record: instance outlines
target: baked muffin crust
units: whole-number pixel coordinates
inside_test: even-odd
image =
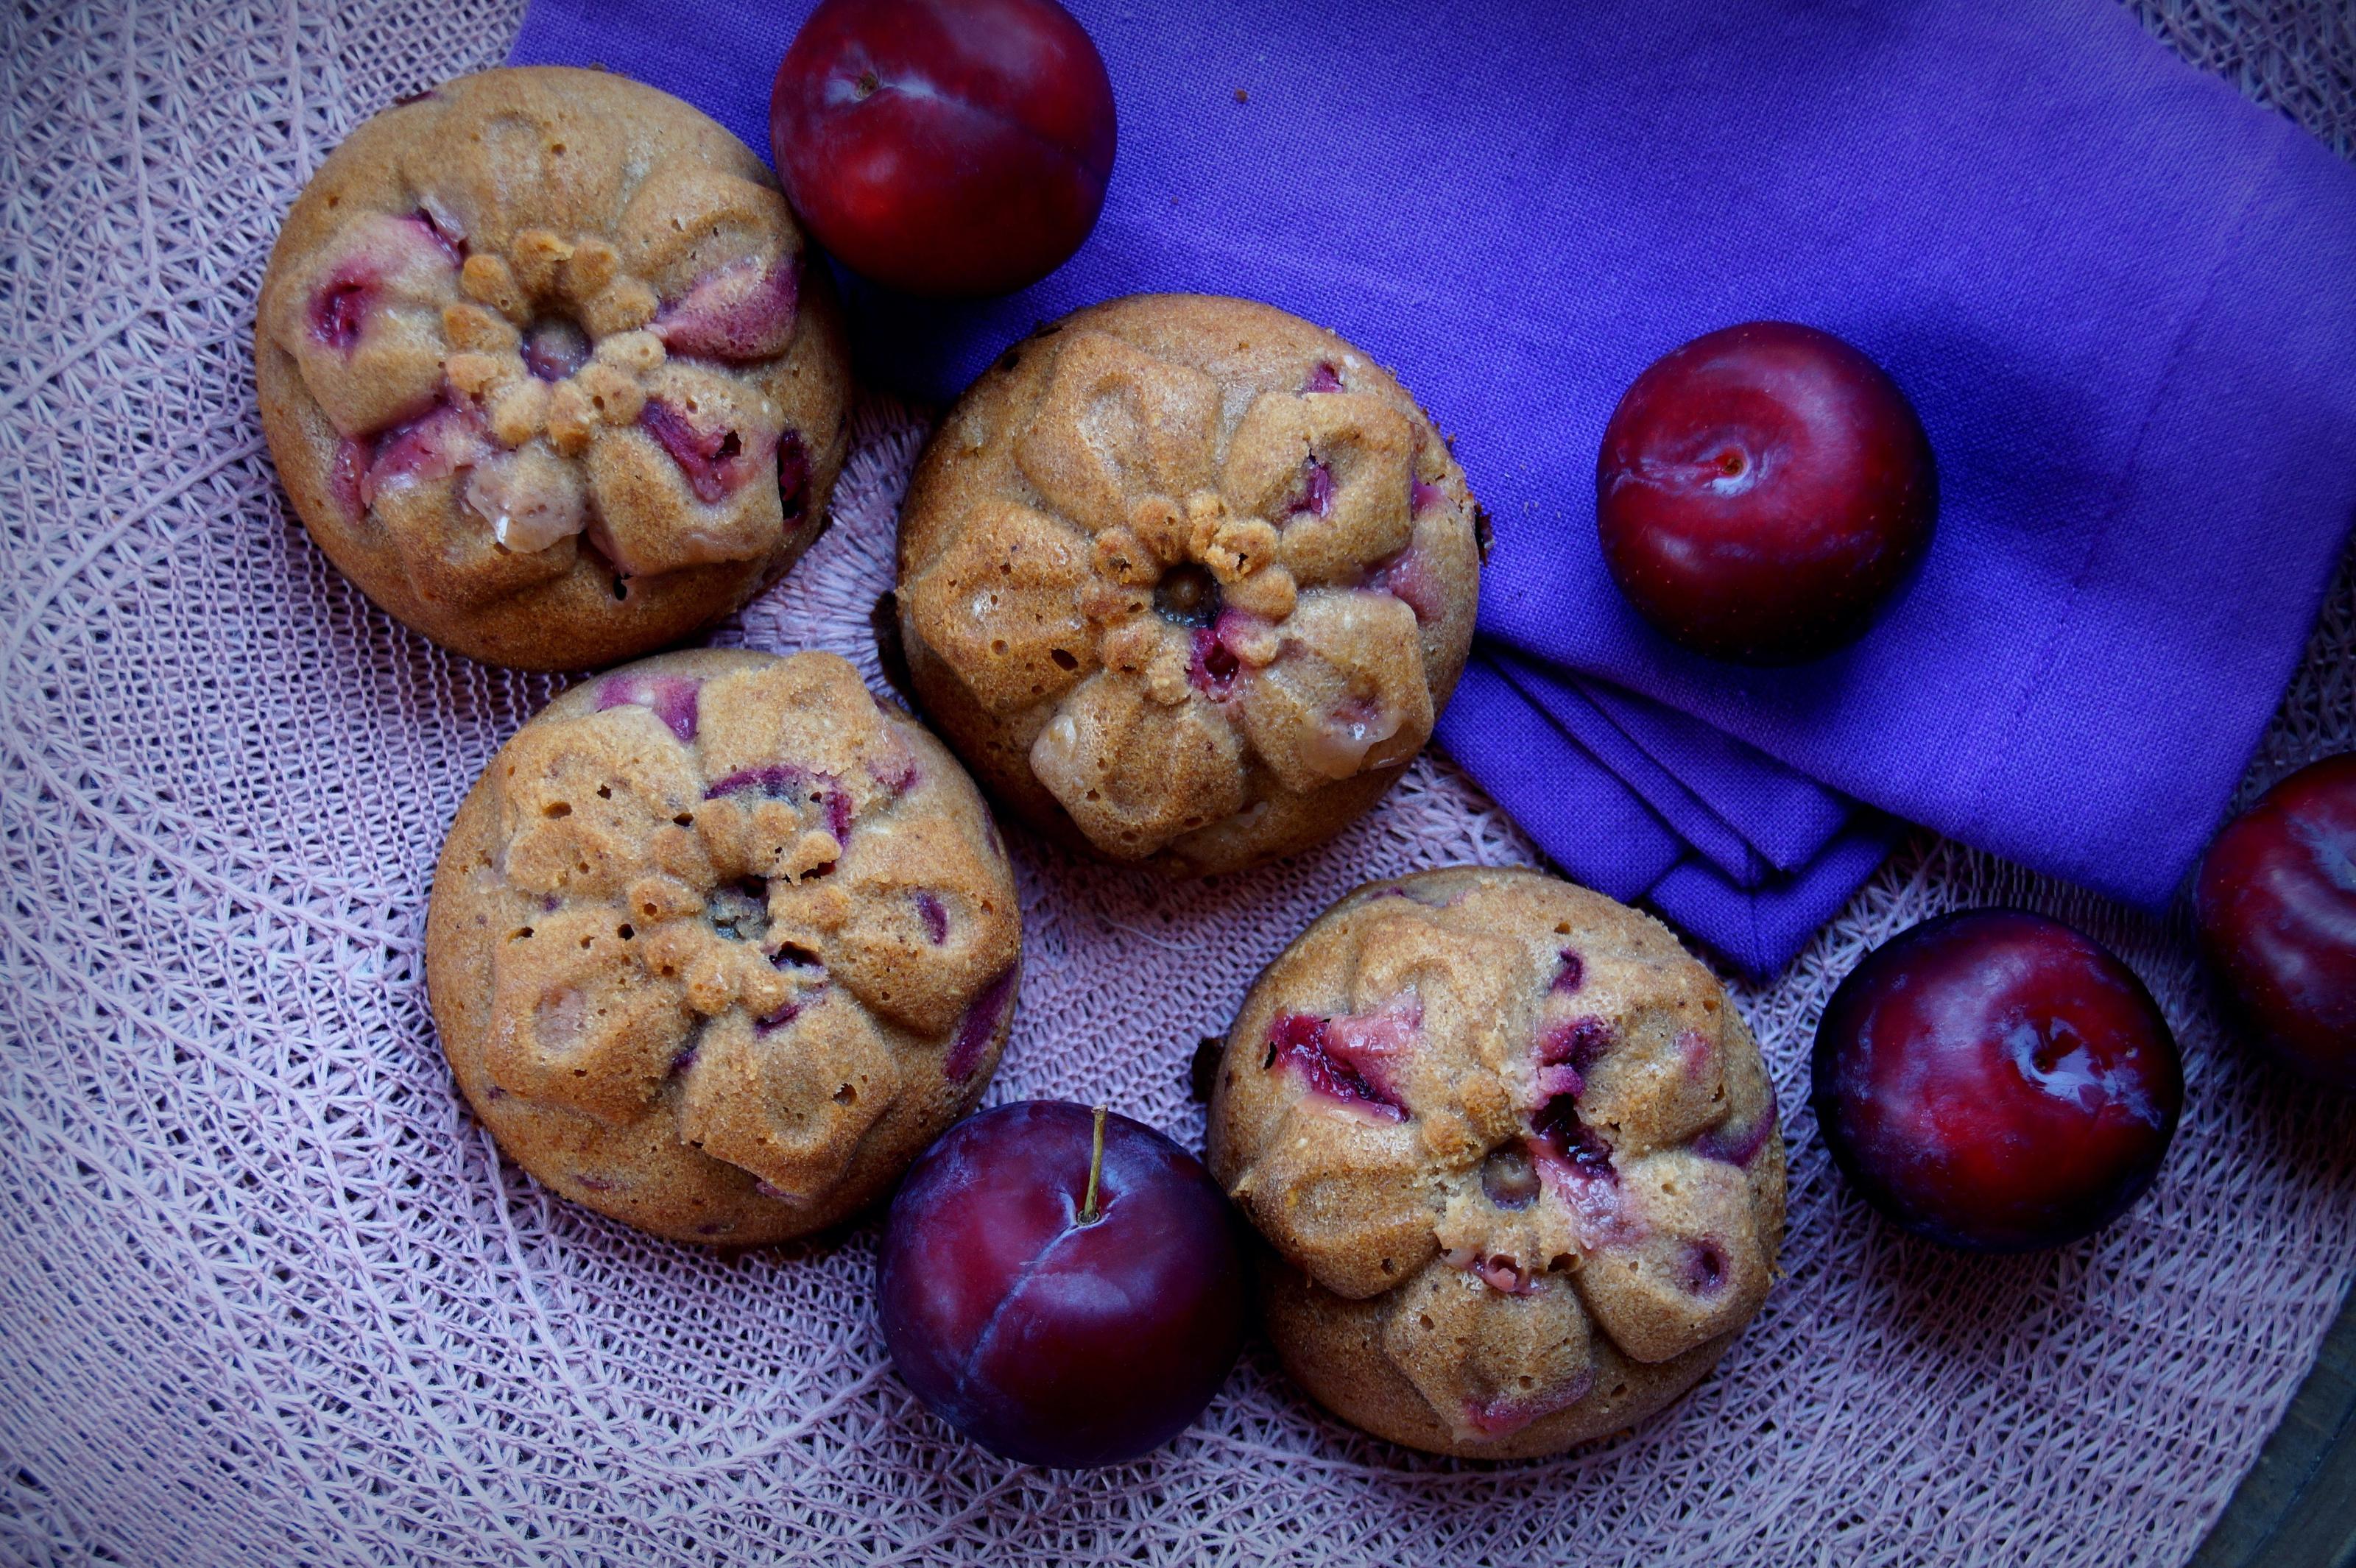
[[[976,789],[947,751],[897,709],[873,699],[850,665],[833,655],[706,650],[658,656],[570,688],[502,746],[460,809],[437,866],[427,933],[430,997],[445,1053],[466,1098],[510,1157],[563,1196],[663,1236],[737,1245],[778,1241],[833,1223],[882,1194],[923,1147],[980,1099],[1011,1027],[1021,938],[1012,872]]]
[[[1772,1092],[1758,1049],[1716,979],[1655,921],[1591,891],[1533,871],[1453,868],[1368,885],[1348,895],[1294,941],[1254,985],[1229,1034],[1209,1108],[1208,1164],[1268,1243],[1263,1294],[1268,1328],[1290,1371],[1323,1404],[1376,1435],[1436,1452],[1494,1459],[1549,1453],[1625,1426],[1671,1402],[1712,1366],[1765,1299],[1781,1235],[1785,1177]]]
[[[1324,839],[1369,806],[1420,748],[1462,669],[1477,602],[1476,507],[1443,438],[1390,376],[1343,339],[1263,304],[1206,296],[1143,294],[1083,309],[1018,344],[969,389],[940,423],[916,471],[901,519],[898,603],[910,670],[928,716],[993,793],[1042,830],[1083,851],[1186,874],[1238,869]]]
[[[533,66],[468,75],[378,113],[331,153],[287,214],[266,272],[255,325],[257,375],[264,430],[288,494],[314,538],[341,571],[397,619],[461,654],[528,668],[602,665],[675,641],[773,583],[818,534],[847,442],[848,360],[834,296],[766,165],[713,121],[673,97],[606,72]]]

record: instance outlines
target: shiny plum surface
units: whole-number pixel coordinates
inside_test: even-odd
[[[2249,810],[2222,829],[2205,854],[2194,883],[2193,909],[2204,952],[2233,998],[2246,1033],[2299,1070],[2325,1083],[2356,1089],[2356,752],[2315,762],[2275,784]]]
[[[1061,1102],[1023,1102],[987,1111],[957,1125],[913,1166],[892,1206],[879,1260],[878,1308],[887,1345],[901,1376],[930,1409],[968,1435],[1007,1458],[1063,1469],[1124,1463],[1158,1446],[1192,1423],[1225,1381],[1239,1350],[1247,1316],[1243,1256],[1228,1202],[1197,1159],[1156,1131],[1124,1116],[1108,1115],[1096,1220],[1083,1220],[1093,1141],[1091,1109]]]
[[[1794,324],[1762,320],[1698,336],[1654,363],[1630,386],[1608,423],[1598,462],[1598,527],[1607,568],[1641,615],[1676,642],[1710,656],[1746,663],[1785,664],[1818,656],[1857,640],[1902,585],[1931,541],[1937,491],[1933,452],[1914,410],[1890,379],[1864,354],[1829,333]]]
[[[1815,1040],[1813,1104],[1833,1157],[1869,1200],[1898,1223],[1952,1246],[2011,1253],[2062,1243],[2097,1230],[2125,1211],[2151,1184],[2177,1125],[2183,1093],[2179,1058],[2169,1029],[2142,981],[2106,948],[2069,926],[2023,911],[1994,909],[1954,912],[1912,927],[1866,956],[1829,1002]]]
[[[1109,77],[1089,36],[1055,0],[823,0],[803,26],[777,69],[769,111],[774,154],[788,198],[822,244],[853,271],[892,288],[926,295],[982,295],[1018,290],[1055,271],[1086,240],[1099,215],[1114,161],[1117,124]]]

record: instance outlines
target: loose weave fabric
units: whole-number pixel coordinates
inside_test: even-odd
[[[515,0],[404,0],[327,9],[252,0],[183,8],[15,6],[0,16],[0,1561],[12,1563],[2067,1563],[2181,1561],[2279,1418],[2356,1266],[2356,1110],[2254,1064],[2218,1034],[2178,921],[2156,921],[1925,836],[1910,840],[1772,987],[1736,990],[1773,1067],[1794,1154],[1786,1271],[1757,1324],[1694,1396],[1630,1435],[1552,1460],[1494,1467],[1428,1458],[1355,1435],[1301,1400],[1258,1344],[1194,1431],[1132,1467],[1052,1475],[995,1461],[934,1422],[894,1378],[871,1317],[872,1223],[818,1244],[731,1256],[657,1243],[550,1198],[500,1159],[453,1093],[425,1009],[421,947],[432,860],[447,818],[489,754],[560,683],[457,661],[386,620],[337,577],[288,514],[261,442],[249,360],[252,303],[278,217],[334,142],[394,95],[504,57],[518,20]],[[2043,908],[2111,942],[2152,985],[2186,1049],[2189,1112],[2157,1189],[2101,1237],[2041,1256],[1972,1260],[1898,1235],[1832,1173],[1805,1104],[1805,1049],[1826,993],[1868,945],[1933,912],[1994,901]],[[1030,952],[1014,1036],[991,1096],[1102,1099],[1198,1145],[1186,1061],[1291,933],[1355,881],[1430,864],[1527,861],[1533,847],[1444,761],[1423,760],[1383,808],[1321,852],[1261,874],[1173,890],[1014,838]],[[836,649],[876,674],[867,627],[921,417],[868,399],[830,534],[721,641]],[[2333,0],[2255,8],[2216,2],[2148,19],[2344,146],[2356,115],[2356,51]],[[2308,758],[2356,744],[2356,583],[2344,571],[2244,795]]]

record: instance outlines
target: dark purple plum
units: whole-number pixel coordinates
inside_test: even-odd
[[[1599,534],[1608,571],[1636,611],[1675,642],[1710,656],[1751,664],[1785,664],[1819,656],[1861,637],[1928,548],[1936,510],[1936,476],[1931,447],[1914,409],[1891,379],[1865,354],[1827,332],[1791,323],[1759,321],[1707,333],[1653,363],[1627,389],[1607,425],[1597,466]]]
[[[2252,808],[2222,829],[2205,854],[2194,883],[2193,910],[2204,953],[2227,988],[2251,1036],[2302,1072],[2341,1088],[2356,1088],[2356,752],[2317,761],[2276,784]]]
[[[1226,1379],[1239,1351],[1246,1322],[1244,1258],[1227,1200],[1198,1160],[1158,1132],[1124,1116],[1105,1115],[1093,1219],[1088,1209],[1095,1116],[1087,1106],[1031,1101],[991,1109],[954,1127],[913,1166],[891,1208],[879,1260],[878,1316],[899,1373],[927,1407],[964,1434],[1007,1458],[1062,1469],[1124,1463],[1153,1449],[1193,1423]]]
[[[773,148],[787,197],[822,244],[853,271],[893,288],[926,295],[981,295],[1010,292],[1035,282],[1068,260],[1093,229],[1104,200],[1117,144],[1113,91],[1090,37],[1055,0],[822,0],[802,26],[777,69],[769,109]]]
[[[2164,1018],[2139,978],[2102,944],[2064,924],[2024,911],[1992,909],[1955,912],[1912,926],[1863,959],[1837,990],[1817,1029],[1813,1058],[1813,1104],[1829,1149],[1846,1174],[1874,1205],[1901,1225],[1949,1245],[1990,1252],[2022,1252],[2063,1243],[2098,1230],[2127,1209],[2152,1182],[2178,1123],[2183,1088],[2178,1050]]]

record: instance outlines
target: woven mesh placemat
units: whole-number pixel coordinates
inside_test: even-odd
[[[1910,844],[1774,987],[1739,994],[1776,1071],[1794,1151],[1788,1275],[1743,1343],[1693,1398],[1631,1436],[1549,1462],[1498,1467],[1435,1461],[1355,1435],[1296,1397],[1257,1347],[1197,1429],[1143,1464],[1076,1477],[1005,1466],[950,1436],[892,1377],[868,1316],[873,1234],[732,1258],[655,1243],[552,1200],[505,1166],[455,1100],[421,989],[423,909],[440,830],[487,755],[552,688],[443,656],[373,612],[305,541],[278,496],[254,414],[248,342],[253,295],[279,213],[337,137],[395,93],[502,56],[516,0],[416,0],[327,11],[249,1],[167,11],[13,5],[0,20],[0,1558],[155,1564],[574,1561],[1594,1562],[2167,1561],[2189,1552],[2272,1426],[2356,1267],[2351,1109],[2247,1064],[2212,1027],[2178,924],[2152,922],[1939,841]],[[1804,1104],[1804,1051],[1823,997],[1866,945],[1938,909],[2001,899],[2052,911],[2115,944],[2154,987],[2187,1049],[2190,1111],[2158,1189],[2093,1243],[2020,1260],[1967,1260],[1901,1238],[1832,1176]],[[1428,759],[1377,815],[1303,862],[1226,885],[1167,890],[1017,844],[1031,953],[1015,1037],[992,1095],[1102,1098],[1198,1143],[1185,1066],[1268,955],[1347,885],[1429,863],[1527,859],[1528,843],[1459,775]],[[725,640],[841,650],[874,675],[865,617],[887,577],[891,515],[922,429],[905,410],[870,400],[832,533]],[[2154,27],[2347,147],[2356,119],[2356,48],[2339,0],[2258,6],[2147,4]],[[2356,581],[2342,579],[2252,784],[2356,740]]]

